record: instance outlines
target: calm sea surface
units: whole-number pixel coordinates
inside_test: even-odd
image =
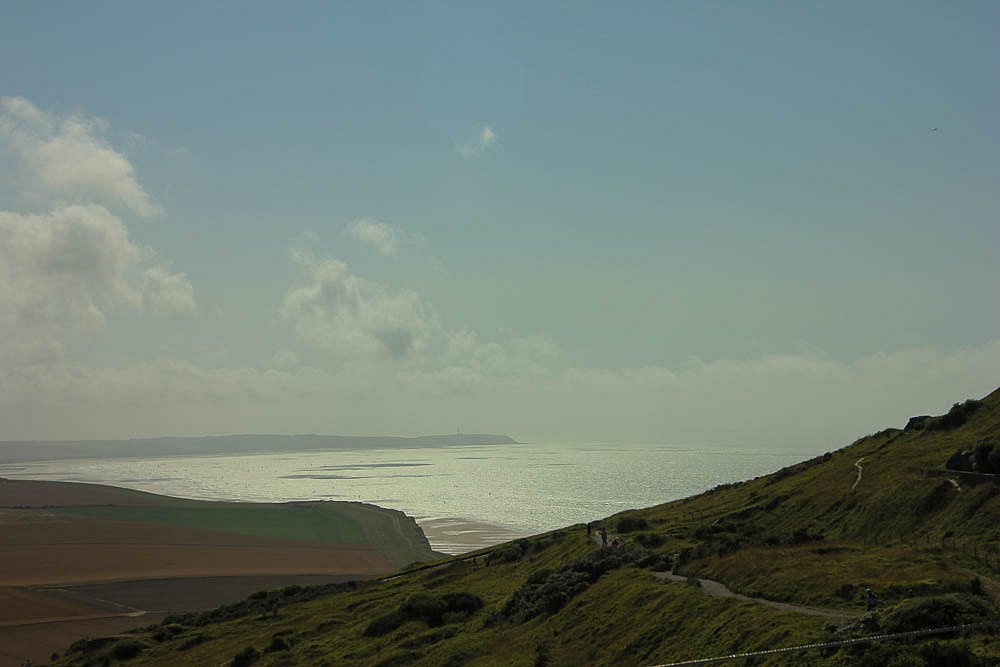
[[[806,456],[785,452],[682,449],[653,445],[568,445],[522,444],[514,445],[465,446],[145,459],[96,459],[0,465],[0,477],[96,482],[189,498],[220,500],[278,501],[323,499],[361,501],[404,511],[426,526],[451,517],[505,526],[522,535],[604,517],[628,508],[644,507],[698,493],[716,485],[751,478],[802,460]],[[428,531],[433,545],[452,552],[464,550],[462,543],[446,544]]]

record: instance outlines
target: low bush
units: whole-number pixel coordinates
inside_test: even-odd
[[[230,667],[248,667],[259,660],[260,654],[253,646],[247,646],[246,648],[235,656],[230,663]]]
[[[952,626],[980,622],[996,615],[996,609],[986,599],[966,594],[950,594],[912,599],[902,603],[886,617],[884,627],[886,632],[901,632],[921,629]]]
[[[932,431],[947,430],[952,430],[961,426],[967,422],[970,416],[976,412],[982,405],[981,401],[973,399],[969,399],[961,403],[957,403],[944,415],[933,418],[927,422],[927,429]]]
[[[185,651],[206,642],[210,640],[210,637],[202,634],[196,634],[184,641],[178,648],[179,651]]]
[[[363,636],[368,637],[374,637],[381,636],[393,631],[405,622],[405,617],[396,610],[379,617],[370,622],[363,631]]]
[[[126,661],[136,657],[144,651],[148,647],[144,644],[135,640],[125,640],[117,643],[112,649],[111,654],[116,660],[122,661]]]
[[[995,438],[991,438],[982,441],[977,444],[973,452],[974,470],[978,472],[992,474],[996,474],[1000,473],[1000,439]]]
[[[353,590],[365,584],[362,582],[350,581],[346,582],[303,587],[292,586],[282,590],[264,590],[255,592],[245,599],[236,603],[222,606],[208,611],[171,614],[164,619],[163,625],[175,624],[190,627],[202,627],[209,624],[227,621],[253,614],[274,613],[283,606],[295,603],[306,602],[327,594]]]
[[[280,636],[274,636],[269,644],[264,651],[266,653],[284,651],[288,650],[290,646],[287,640]]]
[[[630,516],[620,517],[616,523],[616,528],[619,533],[625,533],[643,530],[647,530],[649,526],[646,520],[642,517]]]
[[[557,612],[574,597],[584,591],[608,571],[627,566],[638,566],[642,563],[667,569],[671,566],[669,558],[632,545],[619,550],[602,549],[594,551],[556,570],[543,570],[533,573],[508,599],[496,618],[490,619],[490,624],[500,619],[516,623],[524,622],[542,614]]]
[[[173,638],[183,633],[185,629],[183,626],[176,624],[168,624],[161,626],[152,635],[153,639],[158,642],[162,642]]]
[[[646,548],[655,548],[663,545],[665,541],[664,537],[661,534],[649,532],[638,533],[634,538],[637,543]]]
[[[965,643],[932,641],[919,646],[891,643],[879,643],[863,644],[841,648],[832,664],[838,667],[854,667],[859,664],[868,667],[986,667],[987,663],[975,655]]]
[[[400,607],[399,611],[405,618],[422,620],[432,626],[440,625],[443,614],[448,610],[445,601],[440,597],[426,593],[419,593],[411,595]]]
[[[440,596],[427,593],[417,593],[410,596],[399,608],[372,621],[363,631],[363,636],[370,637],[381,636],[393,631],[406,622],[412,620],[419,620],[432,627],[463,621],[484,606],[483,600],[478,596],[465,592],[452,592]]]
[[[486,560],[488,565],[500,564],[519,561],[531,548],[527,540],[520,539],[503,545],[492,551],[487,555]]]

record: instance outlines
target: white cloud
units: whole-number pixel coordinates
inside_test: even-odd
[[[103,207],[74,205],[57,209],[49,213],[36,215],[0,211],[0,315],[4,324],[2,339],[57,335],[59,331],[101,328],[106,310],[120,304],[135,306],[141,302],[141,296],[128,281],[127,270],[142,254],[140,248],[133,244],[122,221]]]
[[[465,328],[449,333],[446,353],[443,358],[446,373],[469,377],[473,374],[497,377],[550,375],[564,365],[564,352],[558,345],[544,336],[529,336],[523,337],[508,335],[496,340],[482,340],[472,329]]]
[[[161,316],[176,316],[194,313],[197,309],[193,287],[186,274],[182,273],[171,273],[165,266],[147,268],[143,273],[143,291],[146,296],[146,301],[151,305],[154,312]]]
[[[297,250],[292,256],[306,273],[310,283],[291,288],[282,300],[281,313],[303,339],[334,354],[343,360],[371,357],[407,359],[426,348],[434,323],[417,293],[406,290],[391,292],[379,284],[365,280],[351,273],[345,263],[334,259],[319,260],[309,253]]]
[[[368,218],[362,218],[351,221],[346,228],[346,232],[352,237],[360,242],[373,246],[381,255],[391,256],[397,253],[402,234],[398,229],[390,225]]]
[[[779,355],[739,361],[694,362],[683,368],[650,367],[614,370],[580,368],[554,369],[549,364],[513,373],[465,363],[424,368],[363,364],[331,371],[300,365],[294,353],[278,355],[283,369],[201,367],[193,363],[162,360],[121,368],[94,368],[60,359],[59,350],[37,350],[38,363],[0,375],[0,416],[5,438],[68,438],[239,432],[430,433],[451,430],[456,418],[483,431],[504,432],[523,439],[572,439],[578,442],[651,442],[721,448],[780,447],[804,456],[845,445],[857,437],[888,426],[901,426],[912,414],[945,412],[953,401],[981,396],[995,389],[1000,372],[1000,338],[981,346],[947,353],[931,348],[909,348],[840,363],[807,355]],[[479,356],[474,335],[455,342],[457,357]]]
[[[108,125],[104,121],[75,114],[60,115],[40,110],[29,101],[19,97],[0,97],[0,145],[16,156],[18,164],[17,176],[23,179],[22,194],[45,202],[52,198],[77,203],[89,203],[96,200],[111,206],[123,206],[141,216],[152,216],[161,212],[134,177],[132,165],[124,155],[112,147],[105,137]]]
[[[20,367],[37,367],[64,364],[64,347],[75,337],[93,335],[103,329],[107,313],[120,306],[138,309],[143,303],[143,291],[153,311],[161,314],[189,312],[194,308],[193,289],[185,274],[172,274],[163,266],[148,267],[157,260],[155,252],[133,242],[120,212],[150,215],[159,212],[134,177],[131,163],[106,141],[107,123],[75,114],[61,115],[40,110],[24,98],[0,98],[0,167],[4,171],[0,186],[8,200],[31,204],[38,212],[0,211],[0,375]]]
[[[475,138],[471,141],[459,145],[456,149],[459,155],[465,159],[475,159],[479,157],[488,150],[499,146],[499,141],[496,133],[493,128],[487,125],[481,125]]]

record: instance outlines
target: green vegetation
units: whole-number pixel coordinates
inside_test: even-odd
[[[441,595],[426,593],[417,593],[412,595],[395,610],[372,621],[365,629],[362,634],[367,637],[379,637],[393,631],[408,621],[422,621],[429,627],[436,627],[445,624],[461,622],[483,607],[483,600],[477,596],[466,592],[454,592]]]
[[[621,549],[600,549],[581,525],[502,545],[466,560],[450,559],[435,568],[410,571],[384,581],[258,593],[243,602],[202,614],[175,615],[162,624],[110,642],[77,642],[56,665],[118,664],[113,649],[124,642],[139,642],[144,650],[128,660],[128,665],[233,664],[240,655],[252,656],[254,665],[547,665],[645,665],[932,627],[996,620],[1000,580],[1000,487],[989,478],[973,483],[943,469],[955,451],[971,451],[1000,433],[1000,390],[982,401],[961,403],[945,416],[922,419],[918,428],[889,429],[858,440],[850,446],[747,482],[723,485],[692,498],[610,517],[601,524],[626,541]],[[995,627],[964,630],[947,635],[854,645],[756,660],[753,665],[852,665],[933,667],[947,665],[982,667],[1000,664],[1000,648]],[[793,605],[777,608],[752,600],[709,595],[693,576],[720,581],[737,593]],[[652,576],[671,567],[695,586]],[[866,590],[870,587],[878,597],[878,609],[865,613]],[[823,607],[836,621],[797,605]]]
[[[333,509],[320,504],[250,505],[246,504],[204,503],[178,506],[126,506],[74,507],[60,508],[59,512],[99,519],[146,522],[229,532],[260,537],[323,542],[364,543],[363,531],[356,522]]]
[[[978,472],[990,474],[1000,474],[1000,437],[994,437],[985,440],[977,444],[974,450],[974,469]]]
[[[927,426],[928,430],[949,430],[957,428],[963,425],[982,405],[981,401],[971,399],[963,402],[954,404],[952,408],[945,415],[930,420]]]

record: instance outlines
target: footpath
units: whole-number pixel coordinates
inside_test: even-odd
[[[656,578],[673,582],[687,583],[692,580],[696,580],[703,592],[709,596],[751,601],[785,611],[815,616],[845,619],[855,618],[859,615],[840,610],[802,605],[791,603],[774,601],[759,597],[752,597],[731,591],[724,583],[714,580],[680,575],[670,571],[657,571],[652,573]],[[591,536],[592,541],[599,545],[601,544],[601,537],[595,532]],[[609,545],[614,536],[609,534]]]

